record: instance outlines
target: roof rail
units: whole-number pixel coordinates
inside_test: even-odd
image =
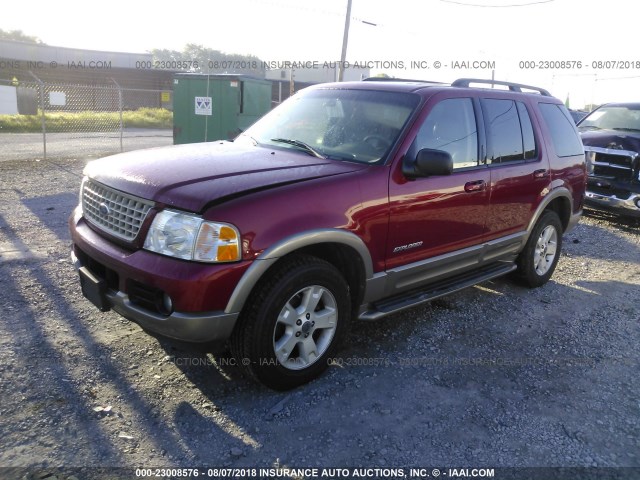
[[[553,96],[546,90],[538,87],[510,82],[484,79],[466,78],[462,78],[451,83],[451,86],[458,87],[470,87],[470,83],[477,83],[486,84],[508,86],[510,91],[520,92],[524,89],[530,90],[538,92],[543,96]]]
[[[437,84],[444,85],[447,83],[434,81],[426,80],[398,78],[386,77],[367,77],[361,81],[372,81],[391,82],[395,81],[400,82],[415,82],[420,83]]]

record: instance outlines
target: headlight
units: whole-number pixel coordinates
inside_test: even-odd
[[[594,171],[595,164],[596,158],[596,152],[586,150],[585,153],[586,164],[587,174],[592,174]]]
[[[163,210],[156,215],[145,240],[144,248],[157,253],[178,258],[203,262],[231,262],[240,260],[240,236],[236,228],[228,224],[206,221],[198,216],[170,210]]]
[[[88,176],[84,176],[81,183],[79,194],[79,198],[78,198],[80,210],[83,211],[83,203],[84,189],[85,185],[88,180]]]

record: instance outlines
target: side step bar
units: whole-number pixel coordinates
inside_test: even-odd
[[[515,263],[498,262],[477,270],[457,275],[429,285],[419,290],[412,290],[403,294],[388,298],[371,304],[372,308],[364,312],[359,316],[359,320],[373,321],[409,308],[414,307],[452,293],[509,273],[517,268]]]

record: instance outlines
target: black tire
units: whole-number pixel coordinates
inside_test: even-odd
[[[231,338],[231,348],[236,360],[255,379],[274,390],[287,390],[311,381],[322,373],[346,334],[350,320],[351,304],[348,285],[338,270],[328,262],[309,255],[296,255],[284,260],[258,284],[248,301]]]
[[[561,253],[563,228],[558,215],[553,211],[547,209],[541,216],[534,227],[524,249],[520,254],[517,261],[518,269],[517,273],[522,282],[530,288],[535,288],[544,285],[551,277],[555,269]]]

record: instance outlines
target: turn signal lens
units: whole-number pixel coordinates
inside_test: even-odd
[[[225,224],[220,224],[209,222],[203,222],[196,243],[194,254],[194,260],[212,262],[230,262],[240,260],[239,238],[239,234],[235,228]]]

